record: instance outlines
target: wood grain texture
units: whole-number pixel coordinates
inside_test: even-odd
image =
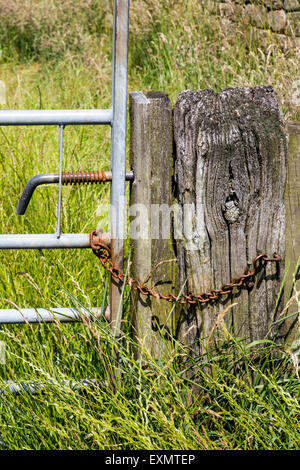
[[[185,232],[183,240],[177,240],[180,285],[186,281],[186,291],[198,293],[219,287],[244,273],[248,261],[253,259],[259,250],[271,255],[275,252],[285,257],[285,211],[284,196],[287,160],[287,142],[284,123],[273,88],[260,86],[255,88],[232,88],[216,93],[212,90],[196,91],[185,91],[180,94],[174,108],[174,135],[176,147],[175,175],[178,201],[182,206],[195,204],[195,215],[188,224],[191,234],[190,240]],[[254,287],[240,289],[235,296],[225,297],[221,302],[196,308],[192,306],[187,309],[180,324],[180,335],[188,343],[207,337],[214,326],[218,316],[230,303],[237,302],[237,306],[229,310],[225,318],[226,327],[236,335],[249,341],[263,339],[276,315],[274,311],[284,272],[284,261],[278,270],[274,264],[269,264],[256,279]],[[283,305],[281,300],[276,311]]]
[[[130,238],[132,267],[131,276],[143,282],[149,276],[147,285],[164,293],[176,291],[175,287],[177,264],[173,262],[163,263],[153,270],[159,262],[175,258],[172,240],[172,234],[166,239],[161,238],[164,227],[160,224],[157,233],[153,233],[153,219],[152,208],[164,204],[171,207],[173,198],[172,192],[173,162],[172,156],[173,148],[172,113],[171,105],[167,95],[160,92],[149,93],[145,95],[141,92],[130,93],[130,117],[131,131],[130,164],[135,176],[130,193],[130,223],[140,221],[142,229],[138,238]],[[165,324],[172,306],[167,302],[158,302],[155,298],[151,298],[132,292],[132,299],[133,321],[136,339],[154,356],[158,358],[164,353],[164,341],[157,329],[158,325],[165,328],[163,334],[172,328],[172,322],[169,318],[169,326]]]
[[[285,302],[287,303],[292,296],[295,295],[296,291],[300,292],[300,267],[297,268],[297,263],[299,263],[300,253],[300,123],[289,123],[287,127],[289,139],[288,154],[288,172],[285,196],[286,212],[286,267],[287,271],[286,282],[287,288],[285,292]],[[291,342],[299,336],[299,320],[297,315],[289,318],[285,325],[285,330],[288,337],[288,341]],[[291,314],[298,311],[296,302],[293,302],[287,313]],[[293,277],[296,281],[293,286]]]

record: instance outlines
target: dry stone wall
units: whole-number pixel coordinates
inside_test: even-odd
[[[217,0],[207,0],[202,2],[211,13],[214,13],[234,21],[242,21],[259,29],[266,30],[270,30],[279,35],[284,35],[288,37],[297,39],[300,38],[300,0],[225,0],[221,1]]]

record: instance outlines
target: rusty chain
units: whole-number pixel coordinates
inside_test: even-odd
[[[275,252],[272,257],[268,257],[266,254],[259,252],[252,262],[253,263],[249,263],[244,273],[238,278],[233,279],[229,284],[224,284],[218,289],[213,289],[209,291],[198,294],[182,294],[178,296],[171,293],[167,294],[162,293],[150,288],[139,281],[128,276],[121,270],[117,267],[113,265],[111,258],[111,251],[109,247],[97,237],[97,231],[93,230],[90,234],[90,244],[93,252],[97,257],[105,269],[116,279],[126,284],[132,289],[139,292],[143,295],[148,296],[152,296],[158,299],[163,299],[169,302],[177,302],[181,304],[188,304],[205,303],[218,300],[222,296],[232,294],[234,288],[245,285],[249,288],[253,287],[254,283],[254,278],[259,271],[269,262],[279,262],[283,259]],[[252,264],[252,270],[249,269]]]

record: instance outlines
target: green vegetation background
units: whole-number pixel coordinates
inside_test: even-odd
[[[0,396],[0,447],[15,449],[299,449],[299,381],[297,359],[293,351],[262,345],[259,354],[229,335],[223,346],[207,356],[191,358],[187,349],[175,342],[169,344],[169,361],[157,364],[150,356],[144,366],[134,359],[128,324],[130,320],[129,293],[125,290],[125,321],[123,346],[118,346],[104,320],[75,324],[1,326],[0,337],[6,348],[6,362],[0,365],[0,376],[5,393]],[[293,86],[299,75],[299,51],[289,43],[284,48],[271,33],[255,34],[248,25],[212,16],[198,0],[132,0],[130,10],[129,91],[163,90],[168,93],[173,104],[181,90],[212,88],[216,90],[234,86],[272,85],[277,93],[282,110],[287,120],[300,118],[292,97]],[[1,48],[0,79],[6,83],[7,103],[1,109],[52,109],[107,108],[111,102],[112,2],[103,0],[0,0],[0,44]],[[89,250],[45,251],[0,251],[0,307],[96,306],[107,305],[107,277]],[[59,133],[57,128],[2,128],[0,132],[0,213],[1,233],[47,233],[55,230],[57,195],[57,187],[44,187],[36,191],[25,216],[16,216],[14,209],[26,182],[37,173],[57,172]],[[109,220],[109,186],[94,187],[68,187],[63,190],[62,229],[66,232],[88,232],[99,225],[107,231]],[[110,169],[110,129],[102,127],[69,127],[65,131],[64,171],[84,169]],[[34,380],[42,384],[50,380],[54,382],[43,395],[13,397],[7,390],[6,380]],[[93,390],[80,390],[69,383],[89,377],[101,380],[102,386]],[[113,351],[117,346],[121,358],[118,366],[124,373],[124,379],[119,383]]]

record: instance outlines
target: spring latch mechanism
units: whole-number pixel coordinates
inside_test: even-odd
[[[62,172],[62,185],[82,184],[87,183],[87,184],[98,183],[103,183],[109,180],[105,171],[102,170],[92,171]]]
[[[79,171],[63,172],[61,183],[62,185],[87,184],[111,182],[112,180],[112,171],[95,170],[91,171]],[[19,215],[24,215],[34,191],[39,185],[50,184],[59,184],[59,174],[51,173],[46,174],[42,174],[32,177],[27,183],[20,198],[15,212]],[[125,173],[125,181],[133,181],[134,175],[132,171],[130,171]]]

